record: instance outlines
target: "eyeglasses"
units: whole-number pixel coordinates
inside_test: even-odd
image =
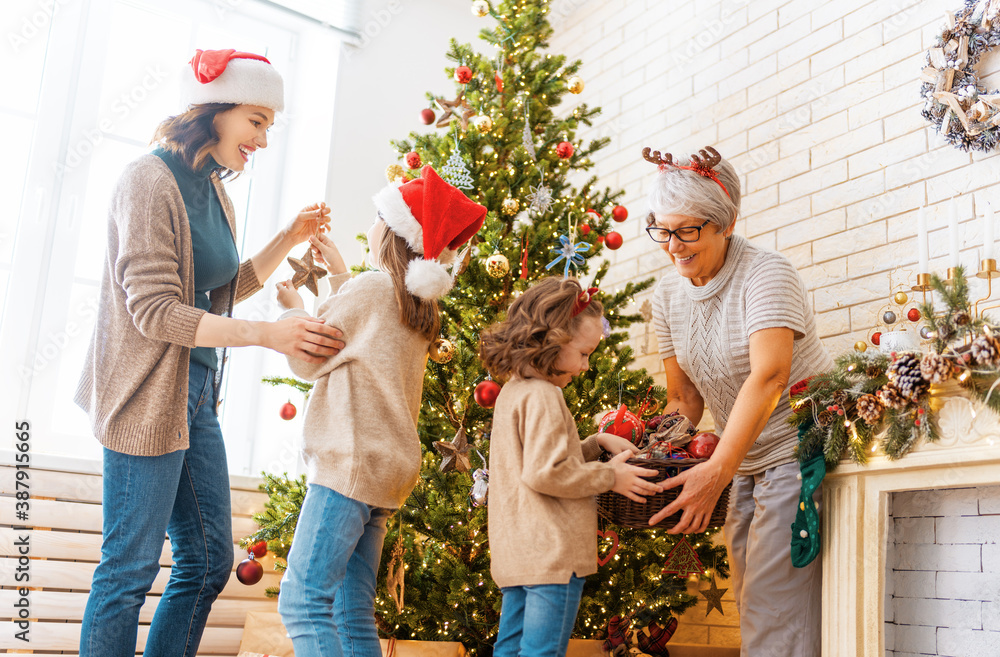
[[[658,243],[669,243],[672,237],[676,236],[681,242],[689,243],[699,241],[702,229],[711,221],[705,220],[701,225],[682,227],[675,230],[671,230],[655,226],[648,226],[645,230],[652,240]]]

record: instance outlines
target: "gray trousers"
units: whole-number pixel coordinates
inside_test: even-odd
[[[724,529],[732,574],[731,583],[740,617],[742,657],[819,657],[821,649],[821,555],[805,568],[794,568],[790,555],[791,526],[795,517],[801,484],[797,462],[774,467],[756,475],[736,475],[733,481],[727,519]],[[818,505],[821,495],[820,488],[813,496]]]

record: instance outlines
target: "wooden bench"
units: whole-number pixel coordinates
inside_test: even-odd
[[[75,654],[78,649],[81,623],[93,574],[100,557],[102,516],[101,511],[102,485],[100,463],[32,454],[29,472],[30,512],[27,530],[15,528],[23,524],[16,520],[14,452],[0,450],[0,532],[0,649],[19,652]],[[265,597],[265,588],[278,585],[280,577],[273,569],[270,555],[262,560],[266,573],[261,581],[252,587],[241,584],[235,576],[235,566],[248,555],[238,547],[238,541],[256,529],[251,514],[262,510],[267,496],[257,490],[259,480],[249,477],[231,476],[234,550],[233,573],[226,588],[213,606],[198,655],[235,656],[239,650],[246,614],[251,611],[276,611],[276,600]],[[142,653],[151,619],[169,577],[172,562],[169,542],[165,540],[160,560],[161,569],[141,610],[137,652]],[[28,586],[29,642],[17,640],[20,587]],[[28,537],[28,563],[19,562],[24,537]],[[27,571],[30,581],[17,580],[21,563],[20,578]]]

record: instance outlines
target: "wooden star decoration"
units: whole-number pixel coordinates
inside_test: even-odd
[[[450,442],[442,441],[437,441],[433,443],[434,447],[443,457],[439,468],[441,472],[448,472],[454,470],[461,472],[467,472],[471,470],[471,462],[468,455],[471,448],[467,441],[467,437],[464,427],[461,427]]]
[[[469,104],[463,93],[460,93],[458,97],[453,101],[448,101],[442,98],[434,99],[443,113],[435,126],[439,128],[444,128],[448,126],[453,118],[458,118],[462,132],[467,131],[469,121],[476,113]],[[461,112],[457,112],[460,108]]]
[[[698,591],[706,598],[708,604],[706,614],[706,618],[713,609],[718,609],[721,615],[724,615],[721,601],[722,597],[729,589],[718,589],[714,574],[713,573],[711,580],[710,589]]]
[[[292,279],[293,286],[297,288],[305,285],[314,296],[318,296],[318,280],[327,275],[327,271],[322,267],[315,265],[311,248],[309,248],[303,257],[299,259],[292,257],[287,258],[288,263],[292,266],[294,273]]]

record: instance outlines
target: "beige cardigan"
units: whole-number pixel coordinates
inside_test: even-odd
[[[489,461],[490,487],[488,518],[492,577],[499,587],[568,583],[571,575],[584,577],[597,571],[597,511],[595,495],[611,489],[614,484],[614,472],[609,464],[595,461],[602,451],[595,434],[581,441],[561,389],[543,379],[513,379],[502,387],[495,406]]]
[[[370,506],[394,509],[401,506],[416,484],[422,460],[417,425],[429,340],[402,323],[392,281],[388,273],[365,272],[352,279],[348,273],[330,277],[332,292],[318,310],[325,322],[342,330],[346,348],[318,365],[291,358],[287,359],[294,375],[314,383],[305,412],[303,453],[309,483],[322,485]],[[307,316],[305,310],[288,310],[282,317]]]
[[[101,285],[98,315],[75,400],[89,415],[95,436],[108,449],[132,455],[154,456],[188,448],[187,408],[189,356],[199,321],[205,312],[194,305],[193,251],[189,223],[181,193],[169,168],[159,157],[148,153],[128,165],[118,182],[110,204],[105,264]],[[262,288],[250,259],[241,264],[235,280],[210,292],[212,314],[230,315],[234,305]],[[235,239],[234,209],[217,173],[211,179]]]

